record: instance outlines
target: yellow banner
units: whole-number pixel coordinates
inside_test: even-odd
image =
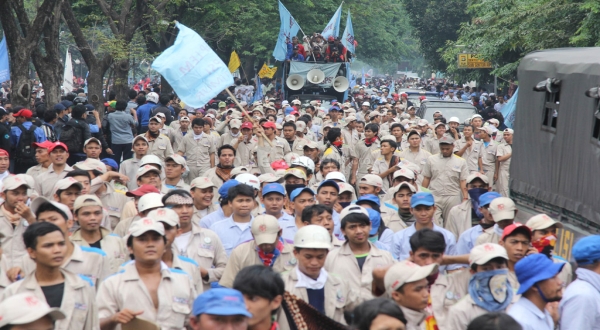
[[[269,78],[273,78],[277,70],[277,67],[270,68],[264,63],[258,74],[259,77],[261,78],[265,78],[265,77]]]
[[[482,59],[476,54],[458,54],[458,68],[466,68],[470,69],[483,68],[492,68],[492,66],[491,62]]]
[[[228,66],[230,72],[232,73],[234,72],[240,67],[241,63],[240,59],[236,52],[234,50],[231,54],[230,60]]]

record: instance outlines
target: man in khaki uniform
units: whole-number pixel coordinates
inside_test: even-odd
[[[264,151],[269,164],[277,160],[280,160],[284,158],[284,156],[291,152],[290,144],[284,139],[276,135],[276,124],[268,121],[262,124],[262,127],[257,127],[256,130],[257,130],[256,135],[258,139],[258,149]],[[270,145],[266,140],[265,142],[261,132],[265,134],[267,138],[271,141]],[[256,160],[260,162],[264,160],[260,159]]]
[[[353,182],[355,179],[355,174],[351,170],[357,166],[354,162],[358,162],[353,146],[346,144],[343,140],[340,128],[331,128],[327,135],[326,140],[329,142],[330,146],[324,151],[322,159],[330,158],[339,162],[341,166],[341,171],[347,179],[347,182]]]
[[[446,124],[442,123],[443,122],[438,122],[438,123],[434,125],[434,130],[435,134],[430,138],[425,141],[425,144],[424,149],[433,155],[438,153],[440,152],[439,145],[439,139],[446,134],[447,128]]]
[[[340,248],[332,251],[328,254],[325,269],[332,273],[337,274],[344,275],[350,287],[358,289],[357,299],[356,303],[360,303],[374,298],[371,292],[372,280],[372,269],[393,264],[394,260],[390,253],[379,249],[368,240],[371,225],[368,212],[363,207],[356,205],[350,205],[342,210],[340,214],[342,233],[347,239]]]
[[[167,156],[164,161],[165,177],[162,181],[162,186],[170,190],[177,189],[181,189],[189,191],[190,187],[182,178],[187,169],[187,163],[184,157],[178,154],[172,154],[174,155]]]
[[[479,223],[479,219],[472,219],[473,206],[479,204],[479,200],[472,201],[470,194],[469,199],[462,202],[462,203],[451,208],[448,217],[445,222],[445,228],[453,233],[457,238],[461,236],[461,234]],[[478,172],[472,172],[467,178],[466,182],[468,191],[478,191],[482,189],[490,191],[488,177]]]
[[[46,172],[42,173],[35,178],[35,187],[32,188],[41,196],[49,198],[52,198],[52,189],[57,181],[64,178],[68,172],[74,170],[66,163],[69,155],[67,146],[61,142],[55,142],[54,144],[48,147],[48,149],[52,163]]]
[[[236,151],[233,146],[229,145],[224,145],[217,150],[218,162],[216,166],[209,169],[202,174],[202,176],[209,178],[215,185],[220,187],[225,182],[231,179],[234,168],[234,163]],[[216,197],[213,201],[217,201]]]
[[[141,165],[141,161],[143,157],[147,155],[149,145],[147,139],[143,136],[137,136],[133,139],[132,146],[134,153],[133,157],[122,162],[121,163],[119,169],[119,173],[123,174],[130,178],[129,182],[126,184],[129,191],[135,190],[138,186],[136,180],[132,180],[132,178],[135,178],[138,170]]]
[[[36,178],[40,174],[46,172],[51,163],[52,163],[49,154],[48,150],[49,146],[53,145],[53,143],[47,140],[39,144],[38,142],[33,143],[33,147],[35,147],[35,157],[38,165],[32,167],[27,170],[26,174],[32,176],[30,177]]]
[[[474,133],[474,127],[471,125],[465,125],[463,131],[463,135],[460,139],[455,142],[454,147],[454,153],[458,156],[464,158],[467,162],[468,171],[471,173],[475,172],[479,172],[481,167],[481,153],[483,149],[483,142],[474,139],[473,135]]]
[[[162,161],[168,156],[173,154],[173,150],[171,144],[171,142],[168,137],[160,133],[161,123],[162,125],[162,119],[157,116],[150,118],[147,132],[140,135],[145,137],[149,145],[148,154],[156,155]]]
[[[449,136],[444,136],[439,140],[440,148],[440,153],[429,157],[423,169],[423,178],[422,187],[430,189],[434,196],[436,205],[436,222],[442,226],[447,219],[451,208],[469,198],[466,187],[466,180],[468,176],[467,164],[465,160],[453,154],[454,144],[454,139]]]
[[[71,241],[78,245],[86,247],[92,247],[100,249],[106,253],[109,264],[110,274],[116,273],[121,265],[129,259],[125,243],[118,235],[112,233],[107,229],[101,226],[103,207],[102,203],[98,197],[94,195],[81,195],[75,201],[73,209],[74,215],[74,220],[78,222],[80,227],[71,236]]]
[[[173,127],[174,122],[172,122],[170,127],[168,136],[171,142],[172,148],[174,151],[178,150],[178,146],[181,142],[185,135],[191,134],[190,124],[191,124],[190,118],[186,116],[181,117],[179,121],[180,125],[177,125],[177,127]]]
[[[400,153],[400,157],[403,159],[411,162],[418,165],[420,168],[420,172],[417,174],[422,174],[422,173],[428,158],[432,155],[421,147],[421,135],[416,131],[414,130],[410,132],[409,131],[407,139],[409,144],[409,148],[404,150]],[[417,180],[417,185],[422,185],[422,175],[418,175]]]
[[[293,252],[293,245],[286,243],[281,239],[282,229],[280,228],[278,220],[273,216],[264,214],[255,217],[251,225],[251,230],[254,240],[242,244],[238,246],[232,251],[221,279],[218,284],[225,287],[232,287],[235,277],[240,270],[247,266],[263,264],[268,267],[272,267],[274,271],[279,273],[290,270],[296,266],[297,261],[294,257]]]
[[[512,154],[512,143],[514,130],[508,128],[503,131],[503,142],[498,145],[496,154],[497,158],[497,170],[494,177],[494,180],[496,184],[496,190],[504,197],[509,197],[509,173],[510,165]]]
[[[287,122],[283,124],[283,132],[284,138],[290,147],[291,151],[299,155],[303,155],[304,149],[304,145],[308,144],[309,141],[307,139],[296,136],[296,131],[297,125],[293,122]]]
[[[358,160],[355,170],[353,167],[353,172],[356,172],[356,180],[360,181],[364,175],[368,174],[371,168],[373,163],[371,153],[380,148],[380,142],[377,137],[379,129],[377,125],[373,124],[368,124],[365,128],[365,139],[362,140],[356,143],[354,147],[356,156]],[[350,182],[351,184],[355,184],[357,182]]]
[[[215,189],[216,187],[210,179],[206,177],[198,177],[191,181],[190,189],[190,193],[193,199],[194,205],[194,214],[192,218],[193,223],[199,224],[201,219],[211,213],[218,209],[218,204],[214,203]]]
[[[241,134],[240,130],[242,123],[241,119],[232,119],[229,123],[229,127],[230,129],[226,132],[225,132],[220,136],[217,148],[222,146],[225,145],[233,145],[235,140],[238,139]]]
[[[350,288],[345,280],[324,270],[324,266],[327,254],[332,247],[330,235],[326,228],[316,225],[308,225],[298,229],[294,239],[294,255],[298,263],[296,267],[282,275],[285,285],[285,289],[311,305],[322,313],[336,321],[346,325],[343,311],[353,309],[356,299],[356,293]]]
[[[127,239],[127,245],[130,252],[135,257],[135,261],[124,266],[122,271],[110,277],[99,287],[97,295],[98,313],[101,328],[108,328],[121,329],[121,324],[125,324],[137,318],[156,323],[162,329],[179,329],[184,328],[188,321],[194,299],[196,295],[192,281],[189,275],[179,269],[170,269],[163,264],[161,259],[165,249],[165,236],[164,227],[161,223],[149,218],[143,218],[134,223],[130,229],[130,233]],[[143,280],[140,274],[141,269],[145,270]]]
[[[493,227],[485,230],[477,239],[475,245],[478,245],[486,243],[498,243],[502,235],[505,228],[514,223],[514,220],[518,211],[514,202],[509,198],[501,197],[493,200],[489,205],[488,209],[495,223]]]
[[[256,160],[254,156],[255,149],[258,143],[258,138],[255,136],[253,136],[253,124],[250,122],[246,122],[241,125],[241,134],[238,138],[231,141],[231,145],[236,149],[236,156],[234,162],[235,167],[241,166],[256,167]]]
[[[402,230],[413,224],[415,220],[410,210],[410,202],[412,195],[417,192],[414,186],[406,182],[403,182],[389,190],[392,199],[386,202],[381,205],[381,214],[382,220],[388,228],[395,232]]]
[[[64,243],[66,239],[59,227],[50,223],[35,223],[28,227],[24,234],[24,239],[28,254],[36,265],[31,273],[27,274],[23,280],[18,281],[7,287],[0,298],[1,301],[17,294],[24,293],[33,294],[36,298],[47,302],[51,307],[58,308],[65,313],[65,319],[58,321],[55,325],[57,329],[80,330],[94,330],[99,328],[95,298],[94,285],[91,279],[74,274],[62,268],[61,264],[66,256],[67,247]],[[63,284],[62,293],[57,285]],[[54,295],[49,295],[50,291]]]
[[[482,168],[480,170],[487,176],[491,186],[493,186],[497,161],[496,156],[496,151],[499,143],[491,138],[492,134],[492,130],[491,126],[485,126],[477,129],[479,131],[479,135],[483,144],[483,148],[480,155],[481,159]]]
[[[349,145],[353,147],[360,141],[358,132],[357,132],[355,127],[356,125],[356,119],[355,115],[349,115],[345,120],[342,126],[345,126],[341,129],[344,142]]]
[[[178,148],[177,153],[182,156],[186,156],[186,162],[189,169],[188,177],[188,181],[190,181],[206,172],[209,169],[215,166],[215,158],[216,148],[211,138],[207,133],[203,132],[205,121],[199,118],[195,118],[192,122],[192,130],[191,134],[187,134],[181,142]]]
[[[390,139],[394,136],[385,136],[381,143],[380,155],[375,160],[372,165],[371,173],[380,176],[383,183],[382,190],[387,192],[392,185],[391,182],[394,172],[397,171],[402,164],[401,158],[395,155],[397,145],[395,141]]]

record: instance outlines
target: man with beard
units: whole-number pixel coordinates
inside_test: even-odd
[[[169,138],[164,135],[160,134],[160,131],[162,123],[162,118],[156,116],[149,119],[148,130],[145,134],[141,134],[147,139],[149,145],[148,154],[153,154],[160,158],[161,162],[166,157],[173,154],[173,150]]]
[[[215,156],[216,148],[212,137],[203,130],[205,126],[205,121],[200,118],[195,118],[192,122],[192,134],[188,134],[182,139],[177,151],[178,154],[186,157],[186,162],[189,169],[188,180],[190,181],[197,177],[207,175],[203,175],[206,171],[215,166]]]
[[[224,182],[225,182],[231,178],[231,171],[233,171],[236,152],[235,148],[230,145],[224,145],[219,147],[217,151],[218,159],[218,164],[214,167],[207,170],[204,174],[205,177],[207,177],[218,187],[222,186]]]

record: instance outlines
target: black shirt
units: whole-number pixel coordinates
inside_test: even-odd
[[[41,288],[43,292],[47,302],[52,308],[60,308],[63,299],[65,283],[64,282],[59,284],[48,286],[42,286]]]

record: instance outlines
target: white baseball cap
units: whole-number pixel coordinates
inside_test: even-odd
[[[168,208],[158,208],[148,213],[147,217],[152,219],[156,221],[165,223],[171,226],[171,227],[175,227],[179,225],[179,217],[177,213],[173,210]]]
[[[254,175],[249,173],[242,173],[235,177],[236,178],[234,179],[243,184],[249,185],[250,186],[256,190],[260,190],[260,182],[258,178]]]
[[[451,117],[448,121],[448,123],[453,122],[460,123],[459,119],[457,118],[459,117]]]
[[[291,168],[286,170],[284,175],[283,177],[284,181],[287,177],[292,176],[296,177],[297,178],[307,180],[307,178],[305,172],[299,169],[295,168]]]
[[[229,124],[230,128],[235,129],[233,128],[239,129],[241,126],[241,120],[237,119],[232,119]]]
[[[393,180],[399,177],[404,177],[410,180],[415,180],[415,173],[411,170],[407,168],[401,168],[393,173]]]
[[[72,212],[70,210],[66,205],[57,202],[49,199],[42,196],[35,198],[32,202],[30,206],[31,211],[37,218],[37,212],[40,206],[45,203],[49,203],[51,204],[62,212],[67,216],[67,220],[72,220],[73,218]]]
[[[324,227],[317,225],[308,225],[298,229],[294,237],[294,247],[299,248],[326,249],[330,250],[332,247],[331,240],[331,236],[328,231]]]
[[[415,282],[426,278],[438,272],[438,265],[434,263],[426,266],[420,266],[408,260],[404,260],[397,263],[388,269],[385,275],[384,280],[386,291],[390,294],[400,288],[405,284]]]
[[[29,190],[31,187],[28,183],[22,176],[18,175],[10,175],[3,179],[2,184],[3,191],[14,190],[22,186],[26,186]]]
[[[107,171],[106,165],[99,160],[90,158],[88,158],[85,160],[77,163],[73,165],[74,168],[87,171],[94,170],[96,170],[102,173],[106,173]]]
[[[392,187],[388,192],[390,195],[395,197],[396,193],[402,188],[407,187],[405,188],[409,188],[412,193],[416,193],[417,192],[415,187],[411,184],[407,182],[402,182],[396,186]]]
[[[485,184],[489,184],[489,180],[487,176],[482,174],[479,172],[474,172],[468,176],[466,182],[467,183],[471,183],[473,180],[478,179],[482,180]]]
[[[306,125],[302,120],[301,122],[300,120],[295,123],[296,127],[296,132],[304,132],[305,128],[306,130]]]
[[[257,245],[266,244],[272,244],[276,241],[280,228],[279,224],[278,219],[271,215],[264,214],[256,216],[253,220],[251,227],[251,231]]]
[[[341,194],[345,192],[350,192],[354,194],[355,192],[353,186],[347,183],[342,182],[338,182],[339,192],[339,194]]]
[[[145,217],[140,219],[133,222],[130,227],[128,231],[128,236],[138,237],[149,231],[154,231],[158,233],[162,236],[166,235],[165,234],[164,228],[163,224],[149,217]]]
[[[377,175],[373,174],[368,174],[364,176],[359,180],[359,183],[365,184],[381,188],[383,187],[383,181],[381,177]]]
[[[469,265],[471,266],[474,264],[479,265],[483,265],[493,259],[500,257],[508,260],[507,252],[504,247],[494,243],[486,243],[479,245],[475,246],[470,252],[469,257]]]
[[[314,174],[315,169],[315,165],[313,160],[308,157],[304,156],[301,156],[291,162],[291,166],[301,166],[305,168],[310,169]]]
[[[548,215],[544,214],[539,214],[532,217],[526,222],[526,226],[528,227],[533,231],[546,229],[554,225],[558,228],[563,228],[563,224],[549,217]]]
[[[74,185],[80,188],[80,190],[83,189],[83,185],[78,181],[72,177],[67,177],[56,182],[54,186],[52,191],[52,195],[56,194],[59,190],[65,190],[69,188]]]
[[[261,184],[262,183],[268,183],[277,182],[281,179],[272,173],[267,173],[260,175],[258,178]]]
[[[336,171],[332,171],[326,175],[325,180],[338,180],[345,183],[346,181],[346,179],[343,173]]]
[[[515,218],[516,210],[516,206],[512,199],[505,197],[498,197],[493,200],[489,205],[489,210],[495,222],[498,222],[504,220],[511,220]]]
[[[99,144],[100,148],[102,145],[102,144],[100,140],[94,137],[92,137],[88,139],[84,142],[84,147],[91,142],[95,142]]]
[[[370,105],[371,107],[370,102],[364,102],[363,101],[362,106],[366,106],[370,107]]]
[[[155,155],[150,154],[145,156],[141,159],[140,167],[141,167],[148,164],[155,164],[161,166],[162,169],[163,164],[159,157]]]
[[[366,209],[359,205],[353,204],[351,204],[343,209],[340,214],[339,217],[340,221],[348,215],[351,214],[361,214],[365,215],[369,218],[369,214]]]
[[[150,165],[144,165],[139,168],[136,174],[136,180],[147,173],[150,172],[154,171],[155,172],[160,176],[161,176],[161,170],[160,170],[154,166]]]
[[[151,209],[151,208],[164,207],[163,203],[162,202],[162,195],[158,193],[149,193],[144,195],[139,199],[138,204],[138,211],[141,212]]]
[[[33,293],[26,292],[22,293],[16,294],[5,299],[0,305],[0,327],[4,327],[8,325],[21,325],[34,322],[46,316],[50,316],[53,321],[65,319],[65,314],[58,308],[51,308],[46,301],[38,299]]]
[[[165,163],[169,160],[171,160],[177,164],[184,166],[182,167],[187,167],[187,163],[184,157],[178,154],[175,154],[165,157],[164,161]]]

